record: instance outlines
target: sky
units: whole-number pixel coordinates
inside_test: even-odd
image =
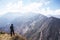
[[[35,13],[39,13],[47,16],[52,15],[60,15],[60,0],[0,0],[0,16],[5,14],[9,12],[15,12],[26,13],[31,12]]]

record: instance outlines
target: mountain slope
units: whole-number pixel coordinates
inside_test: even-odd
[[[29,40],[60,40],[60,19],[59,18],[51,17],[50,18],[46,20],[43,24],[40,29],[39,29],[33,34]]]
[[[38,28],[38,30],[34,34],[32,34],[32,36],[28,40],[41,40],[44,39],[44,40],[47,40],[45,39],[48,34],[48,29],[47,28],[48,28],[48,25],[49,25],[52,19],[49,18],[47,18],[47,20],[45,19],[45,22],[42,23],[42,26],[40,28]],[[45,35],[42,37],[42,35]],[[45,38],[42,38],[45,37]],[[46,30],[47,30],[47,31]]]
[[[14,30],[15,30],[15,33],[18,33],[28,38],[27,39],[31,39],[31,40],[38,40],[40,36],[39,35],[40,35],[41,31],[43,31],[45,28],[44,26],[46,26],[50,22],[48,21],[48,17],[45,16],[40,14],[29,13],[24,15],[23,14],[19,14],[20,16],[16,17],[18,14],[16,15],[11,13],[11,14],[6,15],[3,17],[4,20],[3,20],[3,23],[5,24],[4,27],[2,26],[2,28],[0,28],[0,30],[4,31],[9,33],[10,30],[9,30],[10,25],[12,23],[14,24]],[[34,36],[36,36],[36,39],[35,38]],[[5,20],[4,18],[6,18]],[[44,25],[44,26],[41,25]],[[7,18],[7,17],[9,17]],[[43,29],[41,30],[41,29]],[[15,16],[14,16],[15,15]],[[47,19],[47,20],[46,19]],[[33,38],[33,39],[32,39]]]
[[[0,18],[1,19],[0,22],[0,26],[1,24],[0,29],[1,30],[9,33],[10,30],[9,29],[11,23],[15,25],[14,26],[15,32],[23,35],[28,31],[30,31],[30,32],[34,30],[36,31],[39,27],[40,28],[43,23],[47,18],[46,16],[40,14],[34,13],[28,13],[24,14],[20,13],[8,13],[4,15]],[[36,26],[37,26],[37,27],[36,28]]]

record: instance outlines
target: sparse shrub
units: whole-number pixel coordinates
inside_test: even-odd
[[[0,34],[5,34],[5,32],[0,32]]]
[[[27,40],[25,38],[17,35],[13,37],[12,36],[12,40]]]

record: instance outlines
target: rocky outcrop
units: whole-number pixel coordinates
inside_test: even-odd
[[[60,38],[60,19],[59,18],[51,17],[47,19],[37,31],[33,34],[29,40],[60,40],[59,36]]]
[[[42,32],[40,35],[41,36],[39,40],[60,40],[59,38],[60,34],[59,36],[60,26],[60,19],[54,17],[50,17],[48,21],[48,23],[47,21],[45,25],[43,24],[45,26],[42,26],[44,29],[42,29],[41,33]],[[50,19],[50,23],[49,21]],[[45,27],[46,28],[44,28],[44,27]]]
[[[48,27],[52,19],[48,18],[47,17],[47,21],[45,18],[45,21],[39,29],[33,34],[29,40],[46,40],[47,37],[49,33],[48,34],[49,30],[49,27]]]

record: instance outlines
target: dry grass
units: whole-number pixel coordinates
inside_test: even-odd
[[[0,34],[0,40],[26,40],[26,38],[25,38],[20,35],[16,35],[11,37],[10,34]]]

